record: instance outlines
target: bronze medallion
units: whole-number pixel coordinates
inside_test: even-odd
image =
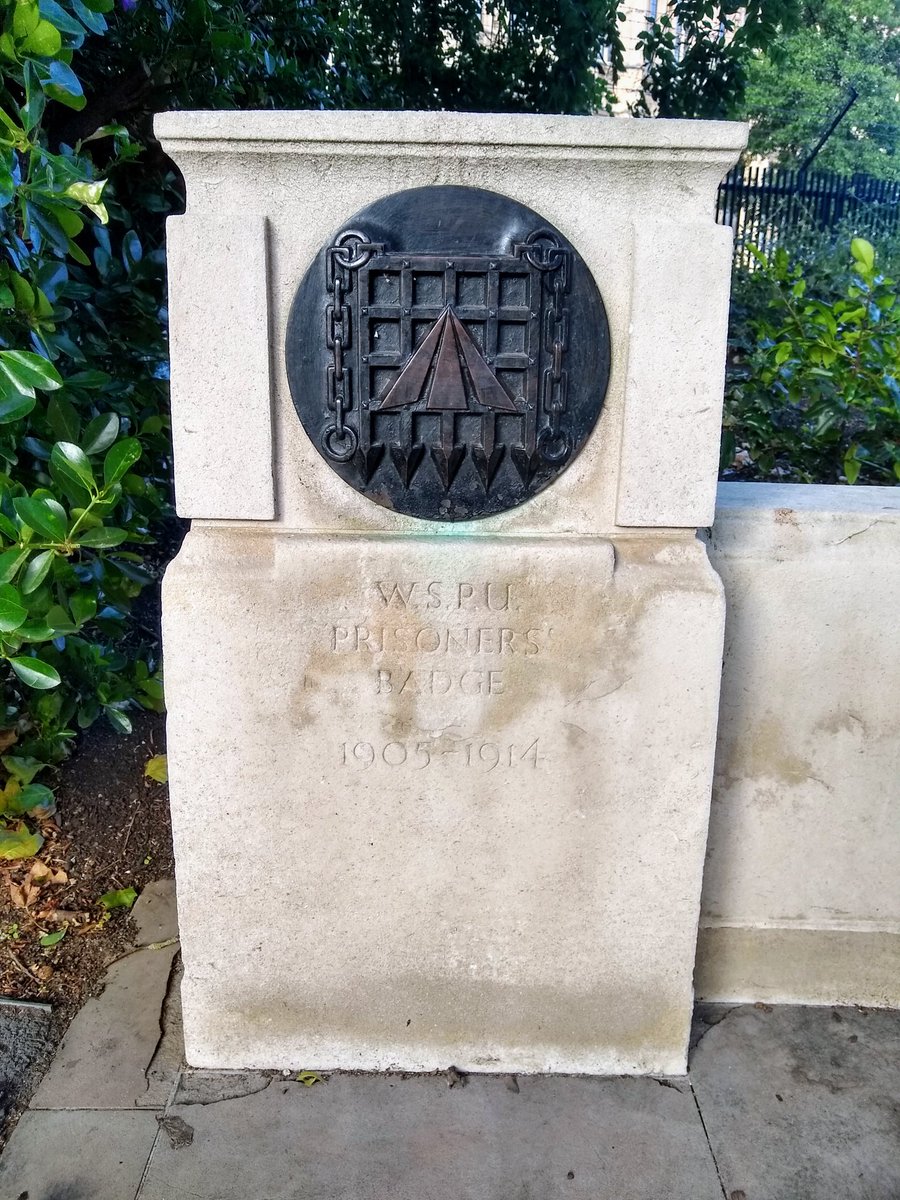
[[[288,379],[298,416],[320,454],[347,483],[376,503],[415,517],[449,522],[484,517],[518,506],[548,486],[580,451],[597,421],[607,386],[610,365],[609,326],[595,281],[578,253],[556,229],[531,210],[499,194],[473,188],[442,186],[403,191],[375,202],[353,217],[318,254],[296,293],[288,323],[286,349]]]

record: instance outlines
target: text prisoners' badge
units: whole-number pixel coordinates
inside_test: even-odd
[[[289,384],[300,420],[320,454],[350,486],[381,505],[418,518],[453,521],[484,517],[520,505],[552,483],[583,447],[599,416],[609,376],[609,331],[603,304],[592,275],[577,252],[557,230],[528,208],[498,194],[474,188],[442,186],[403,191],[375,202],[351,219],[318,254],[295,296],[288,325],[286,351]]]

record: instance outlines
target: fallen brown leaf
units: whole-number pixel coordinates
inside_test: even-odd
[[[63,869],[51,867],[39,859],[35,859],[31,866],[27,877],[28,881],[40,885],[56,885],[68,882],[68,875]]]
[[[86,920],[89,916],[89,912],[60,909],[51,909],[44,910],[37,915],[39,920],[53,922],[73,922]]]

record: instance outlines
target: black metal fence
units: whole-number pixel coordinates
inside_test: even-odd
[[[900,232],[900,182],[881,180],[862,175],[844,176],[779,168],[738,167],[731,171],[719,187],[716,214],[717,222],[732,225],[735,235],[735,261],[737,265],[752,266],[751,244],[768,253],[783,243],[800,244],[820,239],[831,230],[882,238]]]

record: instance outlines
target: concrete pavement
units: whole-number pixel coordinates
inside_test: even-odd
[[[881,1010],[705,1006],[698,1014],[688,1079],[429,1075],[411,1076],[334,1074],[309,1085],[276,1072],[193,1071],[182,1066],[175,946],[164,945],[174,934],[174,892],[166,882],[146,890],[135,910],[145,947],[114,964],[102,995],[82,1009],[0,1159],[0,1200],[900,1200],[900,1013]]]

